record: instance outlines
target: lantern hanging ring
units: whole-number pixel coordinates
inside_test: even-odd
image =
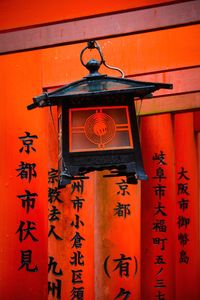
[[[92,50],[93,49],[97,49],[97,50],[99,53],[101,59],[100,64],[100,65],[102,64],[106,67],[113,70],[120,72],[122,78],[124,78],[124,76],[125,76],[123,71],[119,68],[108,65],[105,60],[101,49],[99,44],[95,41],[88,41],[87,46],[84,48],[82,50],[80,54],[80,58],[82,65],[86,67],[86,65],[83,60],[83,53],[88,49]]]

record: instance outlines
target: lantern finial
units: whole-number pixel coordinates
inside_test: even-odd
[[[98,76],[101,74],[98,71],[100,67],[101,63],[98,61],[94,59],[92,59],[88,61],[85,66],[89,71],[91,73],[87,76]]]

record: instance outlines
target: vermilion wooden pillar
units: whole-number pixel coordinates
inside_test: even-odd
[[[72,182],[64,188],[58,190],[58,177],[53,175],[59,174],[55,171],[58,169],[58,146],[57,121],[58,117],[57,108],[54,108],[51,114],[49,110],[48,161],[49,178],[48,199],[49,204],[48,209],[49,231],[48,244],[48,291],[49,289],[48,299],[76,299],[77,295],[82,295],[83,299],[94,299],[94,203],[95,193],[94,189],[95,183],[93,174],[90,174],[90,179],[86,180],[76,180]]]
[[[199,211],[198,184],[197,153],[194,132],[193,117],[193,113],[185,113],[183,114],[176,114],[174,118],[174,122],[176,165],[176,243],[176,300],[182,299],[181,300],[191,299],[196,300],[200,298],[199,289],[199,279],[198,275],[199,269],[199,240],[198,235]]]
[[[141,129],[142,151],[145,169],[149,179],[142,182],[141,203],[141,299],[158,299],[169,300],[174,299],[175,281],[175,234],[174,230],[175,226],[175,186],[174,151],[173,138],[172,123],[170,114],[143,117],[141,121]]]
[[[200,133],[199,128],[197,133],[196,134],[197,147],[198,155],[197,159],[198,161],[198,187],[199,185],[198,191],[199,189],[198,195],[199,201],[200,203]],[[198,277],[200,277],[200,251],[198,251]],[[200,246],[200,221],[198,221],[198,233],[197,237],[199,242],[199,248]],[[200,204],[198,209],[199,213],[198,215],[200,215]]]
[[[125,299],[140,299],[140,251],[140,184],[136,185],[127,185],[124,177],[114,178],[102,178],[103,173],[101,172],[96,174],[97,178],[96,182],[95,215],[94,239],[95,251],[95,300]]]
[[[5,57],[1,62],[1,81],[3,88],[0,92],[1,106],[2,108],[0,114],[1,124],[0,128],[1,142],[1,147],[0,151],[1,161],[0,169],[1,175],[1,194],[0,209],[1,213],[0,224],[0,298],[6,300],[17,299],[24,300],[47,299],[47,197],[47,171],[46,116],[44,111],[33,112],[28,112],[26,107],[31,100],[33,95],[41,92],[40,63],[40,52],[30,52]],[[27,133],[38,136],[32,140],[33,142],[29,153],[24,150],[28,150],[19,137],[26,137]],[[34,166],[35,172],[29,172],[28,166],[30,167]],[[26,197],[30,192],[31,196]]]
[[[49,229],[54,226],[55,232],[58,236],[56,240],[54,233],[49,236],[49,295],[48,299],[72,297],[73,290],[80,293],[84,289],[84,299],[108,300],[113,299],[122,293],[120,297],[130,296],[140,300],[140,184],[135,186],[126,184],[126,179],[122,177],[116,178],[103,178],[104,172],[96,172],[87,174],[91,179],[82,181],[80,180],[72,181],[71,185],[59,191],[58,197],[51,197],[51,191],[55,191],[56,183],[49,183]],[[57,117],[57,113],[54,109],[52,116],[49,113],[49,171],[57,168],[57,138],[55,133],[57,129],[53,126]],[[76,233],[81,239],[78,243],[76,249],[75,240]],[[53,213],[53,208],[58,210],[57,220]],[[77,259],[73,265],[75,255]],[[79,210],[77,205],[79,200]],[[51,175],[48,180],[51,181]]]

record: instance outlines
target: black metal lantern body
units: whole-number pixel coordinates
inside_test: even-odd
[[[61,176],[61,185],[67,183],[68,179],[78,176],[82,176],[92,171],[99,170],[111,170],[113,176],[126,175],[129,181],[136,181],[135,173],[139,179],[147,179],[143,169],[140,147],[137,124],[135,109],[133,98],[131,95],[115,95],[114,99],[110,94],[98,96],[84,97],[81,99],[74,98],[75,103],[79,103],[77,108],[77,104],[73,105],[64,104],[59,107],[59,168]]]
[[[149,96],[153,92],[161,88],[172,88],[172,85],[159,83],[144,82],[98,74],[98,69],[100,65],[97,61],[92,60],[87,63],[87,67],[90,71],[89,75],[81,80],[72,83],[50,93],[45,93],[33,99],[34,103],[27,108],[31,109],[37,107],[54,106],[58,106],[59,141],[59,164],[60,186],[65,185],[75,178],[84,178],[87,173],[97,170],[109,170],[111,174],[105,176],[127,176],[127,183],[137,183],[137,179],[143,180],[147,179],[143,166],[142,159],[134,100],[134,98],[143,98]]]

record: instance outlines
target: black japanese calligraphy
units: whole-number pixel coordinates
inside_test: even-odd
[[[58,169],[51,168],[50,172],[49,170],[48,173],[48,183],[49,183],[53,184],[58,182]]]
[[[179,263],[184,264],[188,264],[189,260],[189,256],[188,256],[186,251],[183,250],[180,252]]]
[[[156,233],[156,237],[152,237],[153,245],[159,246],[160,251],[165,251],[167,239],[164,234],[166,233],[168,228],[167,223],[166,217],[167,217],[166,207],[163,203],[166,197],[167,187],[166,182],[167,178],[166,173],[166,168],[167,164],[166,159],[166,155],[161,149],[159,153],[154,153],[152,158],[154,162],[155,161],[157,166],[155,172],[155,176],[152,176],[153,180],[157,180],[157,184],[153,186],[155,196],[159,198],[157,204],[154,208],[155,212],[154,213],[154,220],[152,226],[152,230]],[[154,288],[158,289],[162,289],[166,288],[165,279],[163,274],[162,274],[166,265],[166,262],[163,255],[156,254],[154,262],[154,265],[158,268],[155,274],[155,281]],[[155,296],[158,300],[165,300],[165,294],[158,290]],[[163,277],[160,278],[161,273]],[[161,234],[161,236],[158,235]],[[162,198],[162,203],[161,201]]]
[[[80,179],[82,180],[74,181],[72,182],[71,187],[71,194],[72,194],[76,191],[80,194],[82,194],[84,190],[84,180]]]
[[[118,185],[120,190],[116,193],[119,195],[123,195],[121,196],[129,195],[130,195],[130,194],[128,190],[128,186],[127,182],[123,179],[122,178],[121,182],[117,182],[116,184]]]
[[[57,208],[56,206],[52,205],[52,208],[50,209],[49,210],[48,220],[51,222],[58,220],[59,220],[59,215],[61,215],[61,213]]]
[[[79,229],[80,225],[83,226],[84,226],[84,222],[81,220],[79,215],[75,214],[75,221],[72,221],[70,225],[73,227],[76,227],[74,228]]]
[[[71,300],[83,300],[84,298],[84,287],[73,287],[72,291],[71,292]]]
[[[153,244],[158,245],[159,245],[161,250],[165,250],[165,244],[167,240],[167,238],[164,238],[156,237],[154,238],[153,239]]]
[[[159,290],[158,290],[155,296],[157,300],[166,300],[165,295],[165,293],[164,293]]]
[[[165,207],[166,206],[162,205],[162,204],[159,200],[158,204],[159,205],[155,207],[155,211],[156,210],[154,214],[155,215],[161,214],[163,216],[167,216],[166,212],[164,211]]]
[[[187,199],[182,198],[182,199],[178,201],[179,205],[179,207],[183,212],[188,209],[189,204],[189,200]]]
[[[186,174],[189,172],[183,168],[185,167],[181,167],[181,169],[178,173],[179,177],[178,176],[178,180],[181,180],[183,178],[186,180],[190,180],[190,179]]]
[[[35,266],[31,268],[32,260],[32,250],[28,249],[29,250],[21,250],[21,266],[17,269],[20,270],[24,268],[27,270],[25,271],[32,272],[36,272],[38,271],[38,267],[36,264]]]
[[[18,171],[18,175],[17,176],[21,178],[23,181],[23,179],[27,179],[29,183],[30,181],[31,183],[32,178],[36,178],[37,177],[37,173],[35,169],[36,168],[36,164],[34,163],[26,163],[22,161],[21,162],[18,169],[15,170]]]
[[[60,268],[58,272],[56,269],[58,264],[55,260],[53,256],[49,256],[48,271],[48,272],[52,272],[54,274],[52,275],[59,276],[63,275],[62,269]]]
[[[62,238],[57,234],[56,234],[55,230],[55,226],[51,224],[50,227],[49,234],[48,232],[48,237],[51,237],[53,235],[54,236],[56,240],[62,240]]]
[[[151,228],[157,232],[166,232],[167,230],[166,221],[163,219],[159,220],[156,220],[153,224],[153,228]]]
[[[85,200],[80,198],[77,196],[76,195],[76,199],[70,201],[73,203],[73,207],[78,213],[81,208],[82,210],[83,205],[83,203]]]
[[[25,136],[22,136],[18,138],[21,140],[22,140],[23,146],[18,150],[21,152],[25,151],[28,155],[29,154],[31,150],[35,152],[36,152],[36,150],[33,146],[33,143],[34,139],[38,139],[38,136],[36,135],[31,135],[30,132],[25,131]]]
[[[187,182],[185,183],[178,183],[178,195],[183,194],[189,195],[188,188],[188,183]]]
[[[85,241],[85,239],[81,236],[79,232],[76,232],[74,236],[71,240],[72,242],[73,240],[73,243],[72,248],[76,248],[77,249],[82,247],[82,241]]]
[[[187,228],[190,223],[190,218],[188,218],[184,216],[180,215],[179,217],[178,215],[178,221],[177,222],[179,230],[181,227],[183,227]]]
[[[36,230],[36,223],[31,221],[20,221],[20,224],[18,230],[17,229],[16,233],[19,233],[19,238],[20,242],[24,241],[25,240],[29,237],[35,242],[39,241],[38,240],[33,234],[32,231]]]
[[[191,221],[189,216],[187,212],[189,207],[189,199],[190,195],[189,188],[190,176],[189,178],[188,172],[182,165],[177,173],[177,195],[180,197],[177,203],[181,213],[178,217],[177,222],[178,228],[180,231],[178,234],[178,239],[179,243],[182,248],[182,249],[179,254],[179,263],[182,264],[188,264],[189,262],[189,257],[187,254],[186,249],[185,251],[186,246],[190,241],[189,235],[187,231],[189,226],[190,226]]]
[[[114,271],[119,270],[119,273],[120,277],[124,276],[129,277],[129,261],[133,259],[130,257],[126,257],[126,255],[124,254],[120,254],[120,258],[114,259],[113,261],[117,263],[115,268]]]
[[[63,202],[59,197],[60,197],[60,193],[61,193],[58,189],[57,187],[53,188],[48,188],[48,202],[51,203],[51,204],[56,202],[56,201],[60,203],[64,203]]]
[[[125,300],[129,299],[130,295],[131,297],[131,292],[130,291],[126,291],[124,288],[120,288],[120,290],[118,294],[114,299],[115,300],[116,299],[120,299]]]
[[[165,163],[165,157],[166,155],[162,150],[158,153],[154,153],[153,158],[152,156],[153,161],[157,161],[159,165],[167,165],[166,161]]]
[[[83,270],[79,269],[80,270],[71,270],[72,272],[72,283],[75,284],[81,284],[83,283],[82,276]]]
[[[76,266],[81,265],[79,266],[84,266],[84,257],[80,251],[76,251],[78,252],[73,252],[73,256],[71,257],[70,264]]]
[[[180,243],[183,247],[189,242],[189,238],[187,233],[183,233],[181,231],[178,235],[178,239]]]
[[[22,208],[24,208],[25,209],[28,214],[30,209],[34,209],[36,201],[36,199],[38,195],[37,193],[32,193],[28,190],[25,190],[25,193],[27,194],[17,195],[17,196],[20,200],[21,198],[22,204]]]
[[[166,188],[168,188],[164,185],[161,185],[159,182],[157,185],[153,187],[155,190],[155,195],[158,196],[159,200],[163,197],[165,196]]]
[[[156,169],[156,176],[151,177],[154,179],[158,179],[159,183],[160,182],[164,179],[166,179],[165,173],[163,168],[160,167]]]
[[[16,232],[19,236],[19,240],[21,243],[28,239],[29,239],[33,242],[38,242],[37,233],[35,237],[36,227],[36,222],[28,220],[24,221],[21,220],[18,228]],[[17,177],[23,180],[27,180],[28,184],[32,181],[32,179],[37,177],[36,167],[36,163],[33,163],[21,161],[16,170],[18,172]],[[17,195],[17,198],[21,200],[22,209],[23,208],[27,214],[31,213],[35,207],[38,195],[36,192],[32,192],[28,189],[25,189],[25,192]],[[20,153],[23,153],[23,155],[29,154],[32,152],[36,152],[36,149],[33,144],[36,139],[38,139],[38,136],[29,132],[30,131],[25,131],[25,136],[19,136],[19,140],[22,141],[22,146],[19,150]],[[18,270],[24,269],[28,272],[38,272],[38,266],[32,263],[32,252],[31,248],[26,250],[21,250],[21,264]]]
[[[48,294],[50,294],[54,297],[55,297],[60,300],[61,300],[61,293],[62,281],[60,279],[56,279],[55,282],[48,281]]]
[[[118,207],[114,208],[115,214],[113,215],[117,215],[119,217],[123,217],[124,219],[128,216],[126,215],[130,215],[131,214],[130,209],[130,204],[123,204],[119,202],[118,201],[117,206]]]
[[[158,264],[158,265],[162,264],[166,264],[165,259],[164,261],[163,255],[157,255],[155,258],[154,264]]]

